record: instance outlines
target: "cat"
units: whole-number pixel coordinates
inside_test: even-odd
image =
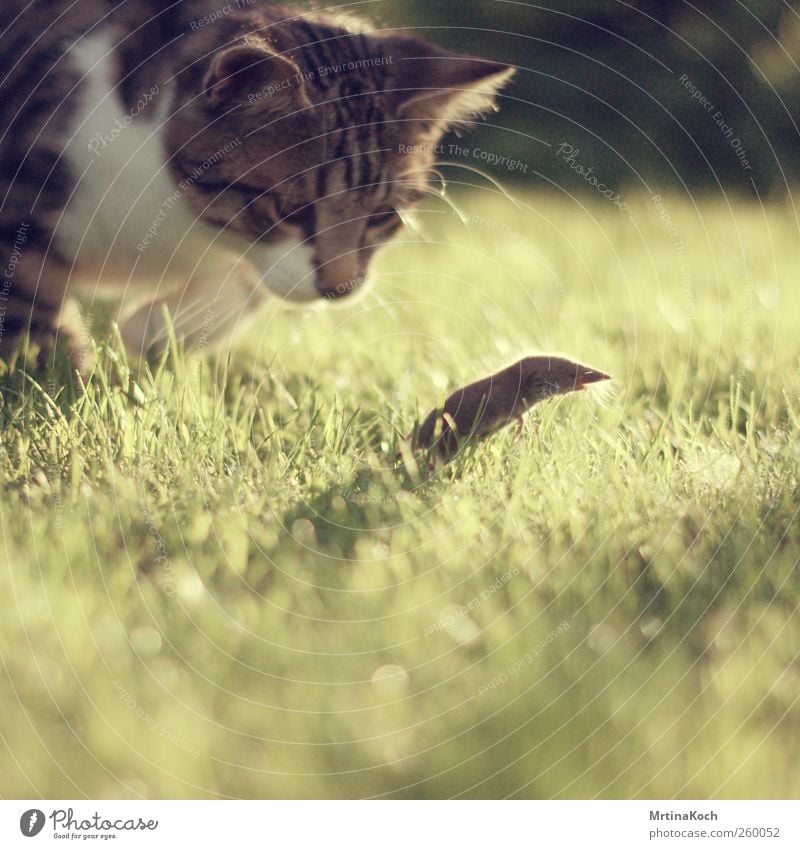
[[[514,73],[508,65],[449,52],[411,33],[374,29],[349,14],[304,11],[260,0],[193,0],[164,4],[149,0],[4,0],[0,22],[0,244],[0,357],[7,358],[27,335],[50,351],[53,340],[62,337],[73,367],[85,376],[91,365],[89,337],[76,299],[115,298],[123,341],[140,355],[167,341],[165,307],[177,334],[191,347],[234,338],[270,295],[298,303],[342,300],[363,286],[373,253],[400,230],[403,216],[425,196],[438,142],[452,127],[465,126],[496,105],[497,94]]]

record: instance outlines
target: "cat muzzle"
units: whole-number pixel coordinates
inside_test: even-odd
[[[316,269],[317,274],[315,282],[317,290],[324,299],[337,300],[347,297],[361,287],[365,280],[365,270],[358,261],[357,252],[349,252],[336,257],[326,262],[318,262]]]

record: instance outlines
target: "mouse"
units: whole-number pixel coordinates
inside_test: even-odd
[[[415,447],[427,449],[435,448],[443,459],[452,459],[466,439],[485,437],[516,421],[521,431],[524,415],[535,404],[547,398],[583,390],[589,385],[612,379],[609,374],[558,356],[529,356],[496,373],[461,388],[448,397],[443,406],[431,411],[417,430],[414,440]]]

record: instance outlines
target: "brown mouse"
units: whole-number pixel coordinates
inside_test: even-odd
[[[458,390],[446,400],[443,407],[433,410],[421,424],[416,434],[415,445],[424,449],[436,446],[440,456],[451,459],[466,438],[486,436],[516,420],[521,428],[523,415],[536,403],[550,397],[584,389],[588,385],[611,379],[607,374],[560,357],[538,356],[525,358],[501,371]],[[438,426],[441,430],[436,440]]]

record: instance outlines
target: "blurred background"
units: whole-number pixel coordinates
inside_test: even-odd
[[[97,378],[71,391],[69,371],[0,373],[0,595],[5,601],[0,637],[0,798],[96,798],[799,798],[800,737],[800,388],[798,220],[786,199],[798,178],[797,97],[800,2],[518,2],[514,0],[356,0],[345,6],[380,26],[409,28],[447,47],[508,62],[521,69],[496,114],[466,135],[453,159],[508,185],[511,199],[468,169],[445,168],[448,178],[482,185],[449,203],[433,197],[376,261],[376,285],[351,308],[300,311],[271,306],[231,354],[183,358],[175,344],[153,370],[130,361],[87,309],[100,348]],[[565,398],[533,411],[519,440],[510,428],[443,470],[397,463],[398,442],[439,399],[528,352],[563,352],[615,375],[609,392]],[[594,178],[631,210],[625,215],[589,181]]]
[[[497,127],[486,126],[469,135],[470,147],[485,147],[521,163],[513,170],[491,165],[491,174],[538,183],[552,182],[570,191],[586,182],[553,153],[565,142],[581,152],[573,161],[593,170],[603,184],[619,190],[673,186],[695,191],[701,188],[764,195],[783,192],[800,177],[798,150],[800,4],[783,0],[696,0],[692,3],[681,0],[546,0],[537,4],[512,0],[379,0],[346,7],[380,24],[413,28],[441,45],[507,62],[519,67],[517,79],[505,94]]]

